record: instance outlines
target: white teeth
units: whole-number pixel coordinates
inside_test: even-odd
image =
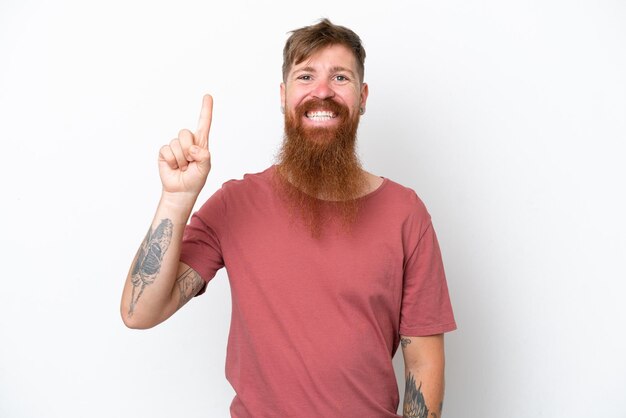
[[[334,113],[329,111],[317,111],[313,112],[307,112],[306,116],[310,119],[317,121],[326,121],[331,119],[335,117]]]

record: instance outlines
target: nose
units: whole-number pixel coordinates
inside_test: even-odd
[[[311,94],[314,97],[322,100],[334,97],[335,93],[331,85],[328,80],[322,79],[317,82],[312,91]]]

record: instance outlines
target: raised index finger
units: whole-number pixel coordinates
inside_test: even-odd
[[[208,137],[211,125],[213,104],[213,99],[211,95],[208,94],[204,95],[196,135],[196,139],[198,142],[196,145],[203,147],[208,148]]]

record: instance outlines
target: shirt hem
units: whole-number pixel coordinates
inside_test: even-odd
[[[453,331],[457,329],[457,326],[455,322],[433,326],[425,327],[400,327],[400,335],[411,336],[427,336],[440,334]]]

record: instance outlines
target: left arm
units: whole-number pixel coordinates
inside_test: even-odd
[[[445,363],[444,348],[444,338],[443,334],[424,337],[417,337],[401,336],[401,341],[405,366],[405,376],[406,382],[403,411],[403,418],[441,418],[444,390],[444,367]]]

